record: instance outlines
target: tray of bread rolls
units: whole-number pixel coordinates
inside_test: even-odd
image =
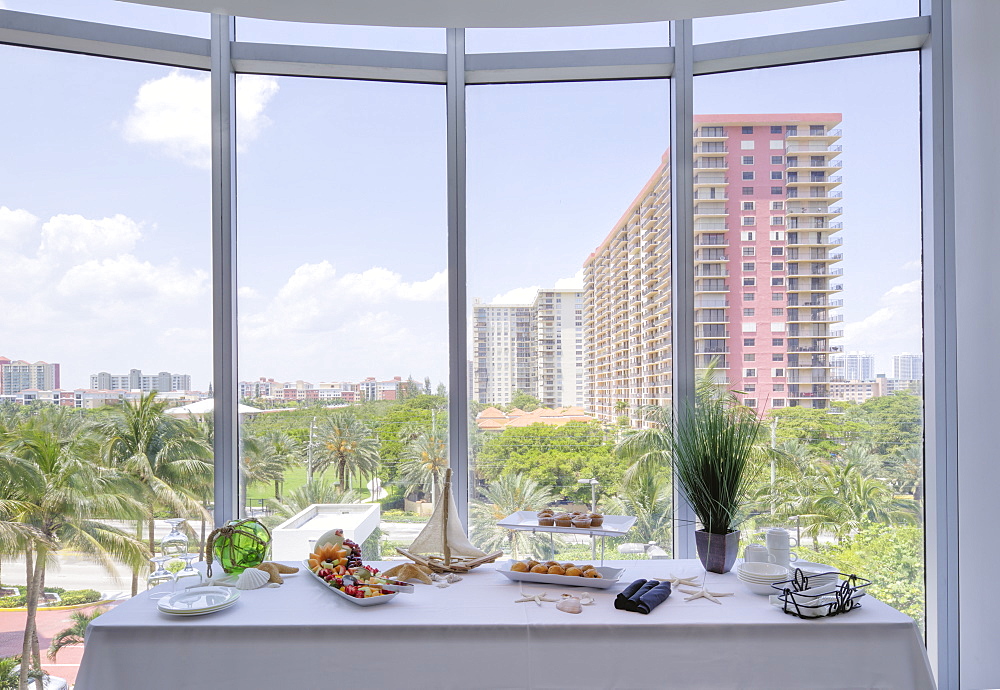
[[[581,565],[570,562],[524,560],[520,561],[513,560],[497,566],[497,571],[510,580],[566,586],[582,586],[607,589],[619,581],[625,569],[585,564]]]
[[[596,513],[564,513],[554,512],[551,508],[538,511],[518,511],[498,521],[497,525],[510,530],[563,533],[574,533],[592,536],[624,536],[637,520],[634,516],[607,515]]]

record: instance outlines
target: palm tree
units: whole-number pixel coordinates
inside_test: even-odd
[[[0,690],[19,690],[19,682],[17,668],[20,664],[20,657],[6,657],[0,658]]]
[[[245,433],[241,441],[240,466],[240,505],[245,506],[247,501],[247,489],[250,484],[262,482],[274,482],[276,486],[282,480],[287,464],[287,456],[283,453],[282,441],[279,437],[287,435],[277,432],[272,432],[260,437],[254,437]]]
[[[380,441],[377,435],[355,415],[349,412],[337,412],[321,422],[316,434],[318,449],[312,470],[316,474],[322,474],[330,465],[335,468],[337,483],[341,488],[346,490],[349,476],[355,474],[370,476],[376,474],[380,460]]]
[[[787,510],[788,516],[800,516],[805,524],[802,534],[816,540],[821,533],[833,534],[839,541],[873,523],[891,524],[917,524],[920,518],[919,505],[913,500],[896,498],[889,487],[881,481],[866,475],[857,463],[850,461],[835,463],[816,463],[809,469],[808,474],[794,485],[795,498]]]
[[[511,553],[514,558],[518,558],[520,553],[553,557],[552,543],[558,548],[563,546],[563,542],[544,534],[525,531],[508,530],[497,526],[499,520],[521,510],[536,510],[551,503],[555,497],[549,487],[541,486],[534,480],[523,474],[502,475],[482,490],[483,499],[475,501],[470,505],[471,539],[476,546],[487,552],[504,549]]]
[[[269,500],[269,504],[275,515],[281,518],[289,518],[314,504],[334,504],[359,503],[361,496],[353,489],[343,490],[338,486],[329,484],[322,480],[317,480],[287,493],[280,501],[273,499]]]
[[[105,608],[98,608],[88,612],[78,611],[71,613],[72,625],[56,634],[51,641],[47,656],[54,661],[59,651],[64,647],[72,645],[83,644],[85,639],[86,630],[90,622],[105,612]]]
[[[444,474],[449,466],[446,434],[442,432],[429,432],[425,430],[409,443],[402,454],[403,462],[400,469],[400,477],[405,482],[409,482],[411,486],[420,485],[425,486],[430,485],[432,489],[432,503],[436,504],[438,499],[440,484]]]
[[[634,532],[636,540],[641,543],[655,542],[659,544],[669,543],[671,538],[672,510],[672,488],[668,472],[646,467],[632,474],[628,481],[623,481],[617,495],[609,500],[608,508],[610,512],[636,516],[636,521],[630,533]]]
[[[164,413],[169,402],[156,402],[155,391],[144,395],[137,401],[124,403],[119,413],[97,425],[97,429],[104,438],[103,451],[109,464],[136,478],[145,488],[145,509],[135,532],[141,537],[142,520],[147,523],[149,551],[154,551],[154,511],[159,505],[178,515],[186,516],[197,515],[204,521],[211,517],[197,499],[198,488],[211,480],[213,470],[211,445],[207,445],[196,421],[180,420]],[[137,594],[138,572],[133,574],[132,593]]]
[[[146,563],[149,553],[139,539],[107,524],[105,520],[134,519],[148,509],[141,500],[144,491],[138,481],[115,468],[103,466],[94,461],[98,456],[98,445],[85,421],[62,408],[48,408],[20,424],[6,444],[7,453],[32,468],[13,488],[13,497],[26,507],[15,515],[17,520],[33,528],[38,537],[26,541],[24,550],[27,588],[27,615],[21,659],[34,658],[35,667],[40,666],[35,620],[38,598],[44,590],[44,577],[51,553],[56,549],[68,549],[84,554],[113,574],[115,562],[138,568]],[[26,683],[29,663],[22,664],[20,682]]]

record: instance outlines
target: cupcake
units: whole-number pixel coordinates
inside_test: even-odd
[[[572,519],[572,523],[573,527],[580,528],[590,528],[592,524],[591,518],[582,516]]]
[[[555,518],[550,515],[548,516],[539,516],[538,521],[539,526],[555,526]]]
[[[591,522],[591,527],[597,527],[603,525],[604,515],[596,512],[589,515]]]
[[[555,513],[550,509],[543,509],[537,513],[538,518],[548,517],[552,517]]]
[[[554,516],[555,525],[562,527],[568,527],[572,526],[572,520],[571,516],[567,513],[561,513]]]

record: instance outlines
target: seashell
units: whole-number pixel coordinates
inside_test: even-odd
[[[561,611],[568,613],[577,614],[581,613],[582,609],[580,600],[574,597],[569,597],[564,599],[563,599],[556,604],[556,608]]]
[[[267,572],[253,568],[248,568],[239,575],[236,582],[236,588],[242,590],[249,590],[256,589],[268,584],[270,577]]]
[[[449,573],[445,578],[447,583],[452,584],[462,581],[463,578],[453,573]]]

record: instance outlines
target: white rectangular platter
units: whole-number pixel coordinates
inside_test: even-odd
[[[603,523],[599,528],[584,528],[549,526],[540,526],[538,522],[537,513],[533,511],[518,511],[497,522],[498,526],[513,530],[578,534],[598,536],[624,536],[637,520],[634,516],[605,515]]]
[[[351,596],[330,585],[310,569],[306,560],[302,564],[311,577],[325,588],[337,596],[359,606],[373,606],[387,603],[397,596],[399,592],[394,592],[378,596],[360,599]]]
[[[521,572],[509,570],[515,561],[509,561],[498,566],[496,571],[513,581],[518,581],[565,586],[582,586],[602,589],[610,587],[618,582],[625,570],[608,567],[594,567],[601,574],[603,578],[591,578]]]

